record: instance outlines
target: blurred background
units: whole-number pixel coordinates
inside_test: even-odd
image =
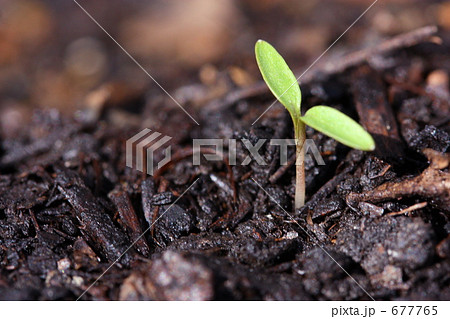
[[[207,0],[77,0],[81,5],[168,91],[194,83],[209,83],[217,72],[227,72],[239,86],[247,86],[259,80],[253,49],[255,41],[260,38],[269,41],[281,51],[291,66],[296,69],[309,66],[373,1],[369,0],[221,0],[217,1]],[[106,85],[119,96],[134,92],[161,93],[159,88],[150,79],[72,0],[0,0],[0,126],[2,135],[12,135],[29,121],[33,108],[55,108],[68,115],[83,107],[99,95],[91,95]],[[450,31],[450,1],[381,0],[322,58],[326,60],[362,48],[375,45],[384,39],[428,24],[437,24],[444,30]]]

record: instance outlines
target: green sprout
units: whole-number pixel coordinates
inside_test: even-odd
[[[327,106],[315,106],[311,108],[302,117],[301,110],[301,92],[296,78],[281,55],[277,52],[273,46],[262,40],[258,40],[255,46],[255,51],[257,63],[263,78],[271,91],[278,100],[289,112],[293,121],[296,145],[296,175],[295,208],[297,209],[303,206],[305,202],[305,187],[304,154],[303,145],[306,139],[305,130],[305,125],[308,125],[317,130],[352,148],[367,151],[373,151],[375,148],[375,143],[372,137],[364,128],[351,118],[339,111]]]

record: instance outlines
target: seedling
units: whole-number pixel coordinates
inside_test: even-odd
[[[308,125],[317,130],[335,139],[343,144],[353,148],[365,151],[371,151],[375,149],[375,144],[373,139],[367,131],[355,121],[341,112],[328,106],[315,106],[311,108],[302,117],[301,110],[301,92],[296,78],[280,54],[268,43],[262,40],[258,40],[255,46],[255,51],[257,63],[264,80],[273,94],[278,100],[289,112],[293,121],[296,145],[296,176],[295,209],[299,208],[303,206],[305,202],[305,187],[304,154],[303,145],[306,139],[305,132],[305,125]]]

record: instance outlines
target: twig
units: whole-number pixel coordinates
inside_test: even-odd
[[[374,47],[369,48],[354,52],[346,56],[338,62],[334,61],[330,61],[323,66],[321,72],[326,74],[331,75],[343,72],[349,68],[359,65],[365,62],[375,56],[383,55],[392,51],[402,48],[407,48],[432,38],[438,32],[438,27],[434,25],[427,26],[399,35],[391,39],[385,41]]]
[[[379,186],[372,190],[361,193],[351,193],[346,196],[346,203],[354,210],[355,205],[361,201],[380,202],[390,199],[399,199],[405,197],[410,197],[419,196],[424,198],[433,199],[433,205],[439,207],[445,211],[450,211],[450,173],[442,170],[449,165],[449,158],[447,154],[442,154],[431,149],[426,149],[422,151],[427,157],[430,162],[429,167],[424,170],[419,176],[412,177],[396,182],[387,182]]]
[[[281,177],[285,174],[285,173],[296,161],[296,154],[294,153],[285,165],[283,165],[269,178],[269,182],[273,184],[274,183]]]
[[[426,202],[422,202],[413,205],[407,208],[397,212],[392,212],[386,215],[387,216],[395,216],[400,215],[411,212],[418,209],[421,209],[427,206],[428,203]]]

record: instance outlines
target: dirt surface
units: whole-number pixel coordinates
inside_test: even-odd
[[[33,110],[30,123],[18,131],[14,125],[4,126],[0,146],[0,298],[6,300],[151,300],[409,300],[450,300],[450,156],[450,108],[449,104],[450,40],[448,33],[429,27],[398,36],[372,50],[364,50],[313,70],[302,81],[303,109],[319,104],[330,105],[357,119],[375,138],[377,149],[369,153],[352,150],[309,128],[306,135],[316,142],[326,165],[320,166],[310,158],[306,163],[307,204],[296,212],[293,207],[295,168],[279,165],[279,149],[266,143],[258,150],[267,165],[259,165],[253,160],[247,165],[229,166],[227,161],[208,162],[203,160],[200,166],[192,165],[192,138],[249,139],[254,146],[260,139],[292,138],[292,122],[283,107],[277,104],[254,125],[255,120],[274,99],[262,83],[248,80],[252,76],[241,68],[225,73],[206,67],[200,81],[179,87],[173,95],[201,125],[196,124],[163,93],[153,90],[137,90],[109,82],[91,92],[83,109],[70,116],[53,109]],[[151,177],[126,166],[125,141],[146,127],[171,137],[172,160]],[[237,162],[241,164],[249,154],[242,144],[237,143]]]

